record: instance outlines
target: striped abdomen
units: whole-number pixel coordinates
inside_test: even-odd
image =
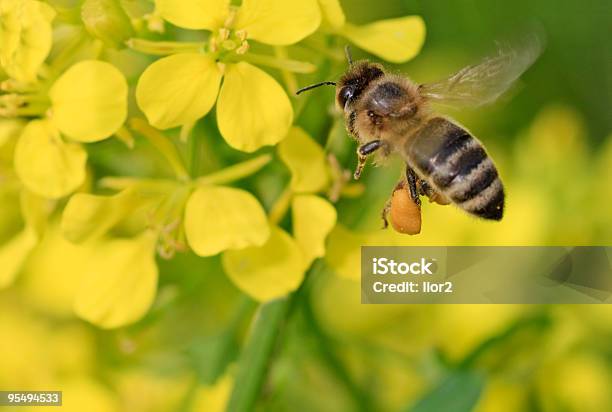
[[[503,217],[504,199],[503,186],[493,163],[486,153],[480,142],[465,130],[446,119],[439,117],[431,119],[415,133],[413,137],[407,141],[406,148],[407,160],[420,176],[431,184],[435,189],[448,197],[459,207],[471,214],[487,219],[499,220]]]

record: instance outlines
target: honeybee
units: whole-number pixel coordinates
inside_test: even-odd
[[[428,84],[417,84],[407,77],[387,72],[382,65],[365,61],[353,62],[348,48],[346,49],[349,67],[338,82],[323,82],[298,90],[297,94],[324,85],[336,86],[336,104],[343,111],[347,132],[358,141],[358,164],[354,174],[354,179],[359,179],[368,157],[376,152],[384,158],[392,153],[398,153],[406,163],[405,176],[393,192],[405,187],[420,213],[420,194],[439,204],[453,204],[470,214],[482,218],[497,221],[503,219],[505,192],[498,171],[481,142],[465,128],[450,118],[436,113],[431,107],[430,102],[456,106],[478,106],[493,102],[508,89],[537,58],[543,46],[539,37],[533,36],[519,45],[500,47],[496,53],[477,64],[465,67],[444,80]],[[394,199],[394,195],[383,213],[386,228],[386,214]],[[407,232],[413,234],[415,229]]]

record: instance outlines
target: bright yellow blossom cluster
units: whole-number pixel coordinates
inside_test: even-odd
[[[327,235],[336,227],[337,213],[333,202],[350,191],[337,160],[313,137],[296,123],[304,104],[290,99],[298,85],[297,75],[319,76],[315,62],[330,58],[340,69],[344,64],[340,57],[344,39],[390,62],[404,62],[415,56],[423,45],[425,29],[421,18],[412,15],[358,26],[347,22],[338,0],[306,0],[298,2],[275,0],[200,0],[124,2],[116,0],[84,0],[70,5],[36,0],[0,0],[0,199],[0,287],[9,288],[22,272],[35,272],[41,284],[27,289],[62,314],[72,313],[102,328],[115,328],[140,320],[155,303],[160,272],[157,261],[190,251],[204,258],[220,255],[221,269],[242,292],[261,302],[271,301],[297,290],[314,260],[325,256]],[[271,170],[273,182],[281,182],[276,194],[262,193],[252,179]],[[111,167],[99,165],[116,156],[134,159]],[[45,293],[46,285],[56,283],[57,306]],[[202,158],[218,166],[202,171]],[[263,150],[250,158],[243,154]],[[264,147],[277,145],[275,152]],[[213,142],[215,134],[224,140]]]

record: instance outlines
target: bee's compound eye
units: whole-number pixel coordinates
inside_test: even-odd
[[[340,90],[339,97],[339,101],[341,106],[345,106],[347,101],[351,99],[354,93],[353,88],[349,86],[345,86]]]

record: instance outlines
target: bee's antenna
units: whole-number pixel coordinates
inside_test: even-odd
[[[352,54],[351,49],[349,45],[346,45],[345,48],[345,54],[350,67],[351,65],[352,67],[353,63]]]
[[[330,81],[326,81],[318,83],[308,86],[307,86],[296,91],[296,95],[298,95],[303,92],[322,86],[327,85],[335,86],[336,84],[336,82]]]

